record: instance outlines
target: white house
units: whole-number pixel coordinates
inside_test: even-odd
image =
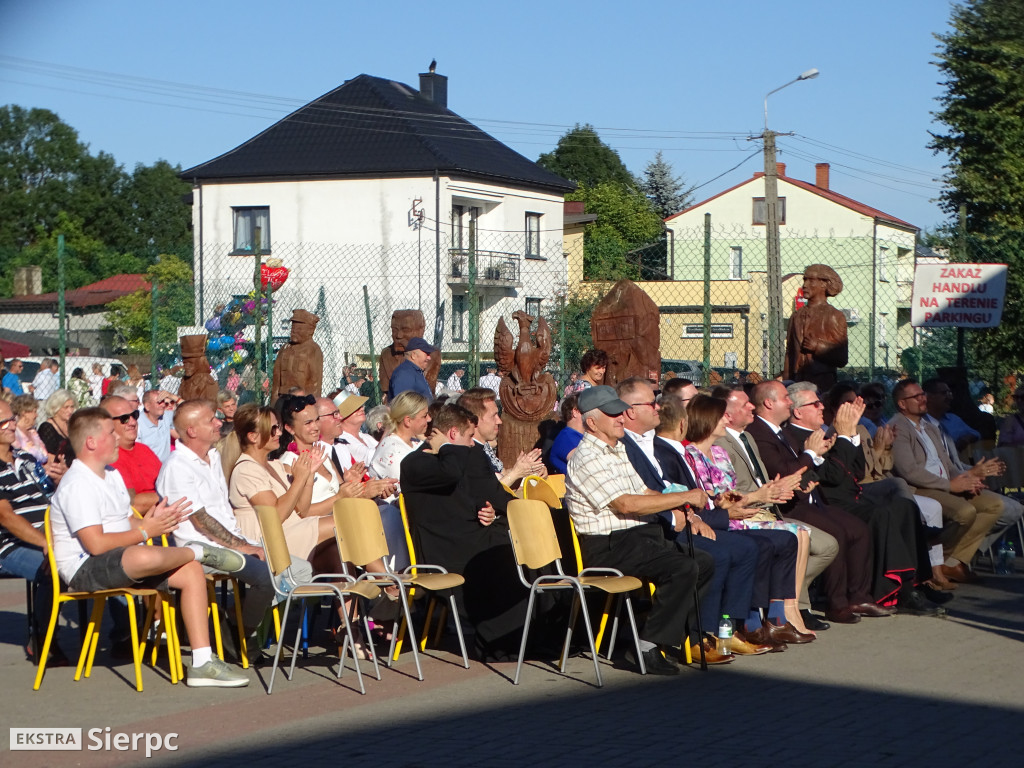
[[[789,318],[797,300],[805,265],[824,262],[837,270],[844,282],[844,292],[830,302],[845,312],[849,323],[850,367],[863,368],[897,365],[899,351],[913,344],[910,310],[918,227],[831,189],[828,163],[817,163],[813,183],[787,176],[785,163],[777,164],[784,315]],[[665,219],[673,245],[668,274],[675,279],[693,279],[704,272],[704,214],[711,214],[711,279],[745,281],[761,281],[766,270],[766,247],[764,217],[764,174],[758,171],[753,177]]]
[[[481,302],[480,349],[486,356],[498,317],[519,309],[536,310],[565,286],[567,270],[562,247],[563,195],[574,186],[505,146],[447,108],[447,78],[432,72],[420,75],[420,88],[363,74],[310,103],[233,150],[180,174],[192,183],[198,322],[211,317],[217,306],[253,290],[255,234],[260,233],[260,254],[281,259],[290,275],[275,295],[273,325],[276,336],[285,336],[292,308],[305,308],[322,315],[317,337],[325,353],[325,381],[337,381],[343,362],[367,359],[370,349],[364,300],[365,285],[376,350],[390,342],[390,315],[395,309],[421,308],[427,321],[427,336],[440,343],[447,358],[464,356],[468,347],[469,286],[472,279]]]

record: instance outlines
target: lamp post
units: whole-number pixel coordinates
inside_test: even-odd
[[[764,219],[766,231],[766,266],[768,309],[769,351],[769,378],[776,376],[782,371],[784,350],[782,336],[783,321],[778,203],[778,199],[775,132],[768,128],[768,97],[794,83],[818,77],[819,72],[815,67],[804,72],[796,78],[767,93],[764,99],[764,180],[765,184]]]

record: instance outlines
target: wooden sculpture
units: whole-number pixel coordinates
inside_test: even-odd
[[[378,356],[378,380],[381,384],[382,390],[386,391],[395,368],[404,360],[405,346],[412,337],[425,337],[425,320],[421,310],[404,309],[394,311],[391,318],[392,343],[381,350]],[[435,391],[442,360],[440,349],[435,349],[428,366],[424,373],[431,390]]]
[[[279,396],[293,387],[300,387],[305,393],[320,397],[322,388],[323,364],[323,352],[313,337],[319,316],[302,309],[295,309],[291,319],[291,331],[289,343],[278,353],[273,370],[271,402],[275,402]]]
[[[211,367],[206,357],[206,347],[209,337],[205,334],[180,336],[180,344],[183,363],[183,375],[178,394],[183,400],[202,399],[215,401],[219,390],[218,382],[211,374]]]
[[[783,379],[813,382],[822,393],[837,383],[837,369],[845,366],[848,361],[847,322],[842,312],[828,304],[828,297],[838,295],[843,289],[842,280],[833,268],[823,264],[811,264],[804,270],[803,291],[807,302],[805,306],[795,311],[790,319],[788,330],[783,375]]]
[[[604,383],[611,386],[630,377],[639,376],[657,381],[660,375],[661,362],[660,349],[660,314],[657,306],[652,299],[633,282],[625,279],[617,282],[595,307],[591,320],[592,339],[595,347],[604,350],[609,358]]]

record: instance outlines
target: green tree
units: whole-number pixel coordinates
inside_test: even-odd
[[[192,186],[179,178],[180,166],[171,164],[161,159],[151,165],[138,164],[127,181],[123,193],[127,219],[127,235],[121,247],[130,249],[139,254],[154,253],[173,253],[190,256],[192,247],[192,208],[182,200],[190,191]]]
[[[595,307],[607,291],[608,286],[601,287],[583,285],[573,294],[560,296],[556,302],[545,303],[551,306],[546,319],[552,331],[553,343],[551,357],[552,367],[560,365],[563,342],[564,348],[565,369],[560,371],[560,379],[563,386],[567,383],[571,372],[579,370],[579,364],[584,352],[593,347],[591,328],[591,318]]]
[[[961,205],[966,205],[968,232],[979,233],[1001,228],[1024,230],[1024,57],[1024,5],[1018,0],[971,0],[965,4],[952,6],[951,32],[937,37],[941,44],[937,65],[944,77],[945,92],[939,99],[941,108],[934,116],[947,127],[946,133],[933,133],[929,147],[948,156],[947,188],[940,196],[942,208],[954,216]]]
[[[638,187],[637,181],[623,163],[617,151],[605,144],[601,139],[592,125],[577,125],[560,138],[555,149],[551,152],[541,154],[537,162],[546,169],[582,186],[593,187],[604,182],[616,182],[628,188]]]
[[[173,345],[177,340],[177,326],[193,324],[194,318],[193,272],[188,263],[176,255],[164,254],[147,271],[147,278],[155,288],[157,335],[158,347]],[[153,292],[141,290],[130,295],[119,298],[110,303],[106,320],[115,333],[115,345],[119,351],[131,353],[149,354],[152,348]]]
[[[681,211],[692,202],[691,190],[686,188],[682,178],[674,175],[672,166],[663,158],[663,153],[659,150],[652,161],[645,167],[642,185],[642,189],[650,201],[654,209],[663,219]]]
[[[596,221],[588,225],[584,237],[584,279],[591,280],[641,279],[641,272],[635,256],[630,252],[661,237],[664,229],[662,220],[645,195],[614,181],[605,181],[593,187],[582,186],[566,196],[566,200],[580,200],[585,202],[587,212],[598,215]]]

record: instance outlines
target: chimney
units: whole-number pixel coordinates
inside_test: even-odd
[[[36,265],[31,266],[24,266],[15,268],[13,283],[13,296],[23,296],[38,295],[42,293],[42,284],[41,267]]]
[[[818,163],[815,165],[816,175],[815,186],[824,190],[829,190],[829,185],[830,181],[829,177],[830,171],[830,165],[827,163]]]
[[[436,105],[442,108],[447,108],[447,90],[448,80],[447,76],[441,75],[432,71],[427,73],[419,73],[419,85],[420,94]]]
[[[781,162],[777,162],[776,165],[777,176],[785,176],[786,172],[786,164]]]

